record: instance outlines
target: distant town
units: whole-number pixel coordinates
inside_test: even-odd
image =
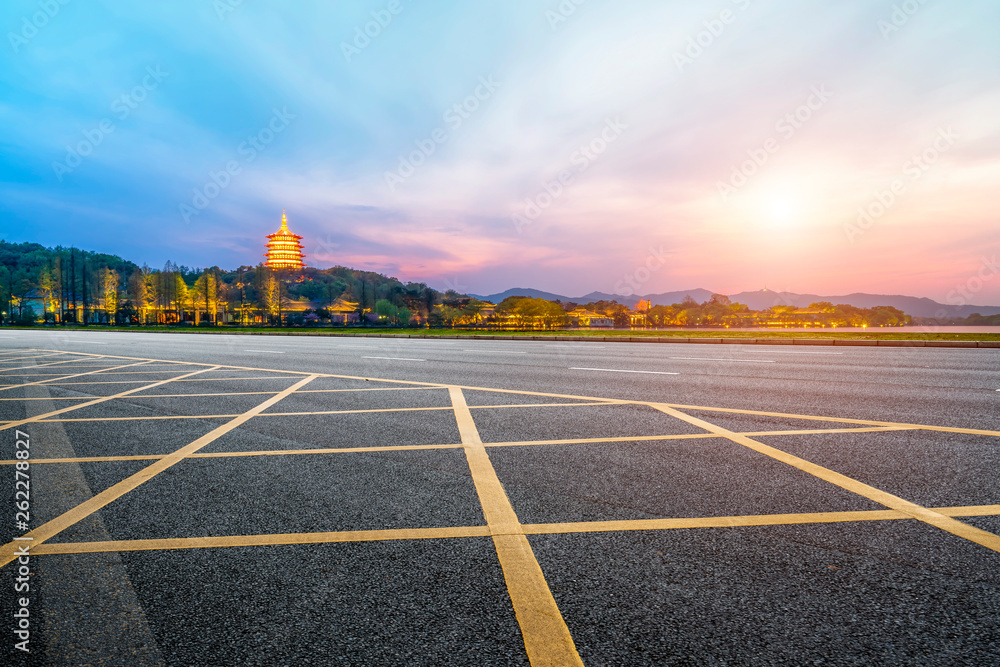
[[[422,283],[404,282],[378,273],[341,267],[321,269],[306,266],[301,236],[293,233],[283,212],[279,229],[266,237],[262,262],[227,271],[217,267],[196,269],[167,262],[161,270],[139,265],[117,256],[63,247],[47,248],[35,243],[12,244],[0,240],[0,322],[4,325],[204,326],[472,328],[505,330],[584,329],[639,329],[689,327],[728,328],[778,328],[897,327],[928,322],[887,304],[867,308],[824,300],[804,306],[778,304],[755,310],[722,294],[712,294],[700,302],[688,295],[671,304],[652,304],[649,299],[624,300],[602,298],[581,303],[566,299],[546,299],[528,294],[511,294],[496,303],[452,290],[440,292]],[[1000,316],[975,315],[933,322],[939,324],[1000,325]]]

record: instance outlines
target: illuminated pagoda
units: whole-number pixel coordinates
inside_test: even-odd
[[[291,233],[287,226],[287,217],[283,210],[281,225],[278,231],[267,236],[268,241],[266,245],[267,249],[265,265],[273,269],[289,269],[300,270],[305,267],[302,243],[298,242],[304,237]]]

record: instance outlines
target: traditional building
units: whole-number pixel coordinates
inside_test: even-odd
[[[291,233],[287,226],[287,218],[285,212],[283,211],[280,229],[276,233],[267,235],[267,248],[265,265],[273,269],[287,269],[300,270],[305,267],[302,243],[298,242],[304,237]]]

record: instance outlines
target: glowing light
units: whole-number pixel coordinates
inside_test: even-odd
[[[776,199],[769,204],[769,217],[772,222],[784,226],[791,225],[797,221],[798,217],[798,208],[793,200],[786,199]]]
[[[275,234],[266,235],[268,239],[265,265],[274,269],[292,269],[299,270],[305,267],[303,247],[299,241],[304,237],[291,233],[287,226],[287,218],[285,212],[283,211],[280,229]]]

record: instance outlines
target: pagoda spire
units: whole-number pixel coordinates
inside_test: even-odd
[[[287,269],[300,270],[305,267],[302,243],[298,242],[304,237],[293,233],[288,229],[286,212],[283,208],[281,225],[278,231],[267,236],[268,241],[266,245],[267,249],[265,265],[274,269]]]

